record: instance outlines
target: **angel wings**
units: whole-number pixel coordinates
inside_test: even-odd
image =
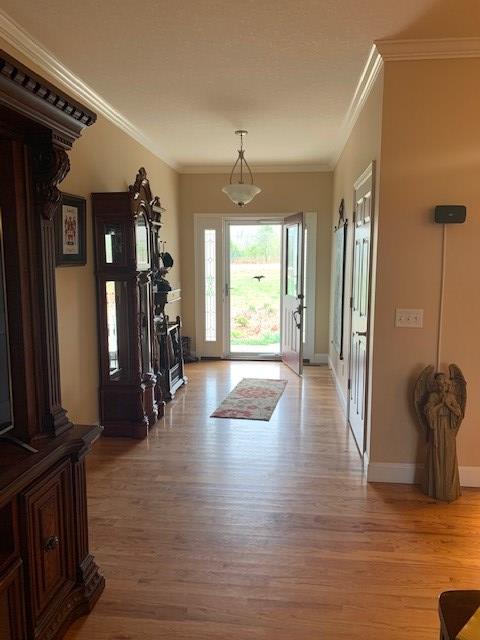
[[[422,372],[416,382],[414,392],[414,403],[418,419],[423,428],[426,439],[429,440],[430,430],[425,409],[431,394],[436,393],[448,392],[454,396],[457,403],[461,410],[463,418],[465,413],[467,392],[466,391],[466,381],[459,367],[452,363],[449,367],[449,378],[444,373],[435,373],[435,369],[433,365],[427,366]]]

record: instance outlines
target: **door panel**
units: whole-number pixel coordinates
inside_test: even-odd
[[[303,350],[304,280],[304,216],[302,212],[285,218],[283,228],[283,267],[282,290],[282,320],[281,341],[282,359],[296,374],[301,375],[303,370]]]
[[[373,207],[373,163],[356,183],[354,188],[355,216],[354,222],[351,318],[349,404],[348,410],[349,422],[359,450],[363,455],[366,445],[366,411],[368,388],[368,342],[371,258],[371,227]]]

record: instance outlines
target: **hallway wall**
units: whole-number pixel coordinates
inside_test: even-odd
[[[100,116],[97,121],[75,144],[70,154],[71,171],[61,186],[62,190],[87,197],[87,252],[88,261],[86,267],[57,267],[56,272],[62,398],[72,420],[80,422],[96,422],[98,418],[98,372],[96,294],[95,288],[93,236],[90,201],[90,193],[97,191],[126,191],[129,184],[133,184],[138,169],[142,166],[146,168],[153,194],[159,195],[162,205],[167,209],[163,215],[161,237],[167,241],[169,250],[177,261],[169,276],[169,280],[172,284],[180,286],[178,210],[178,174],[150,152],[104,118]],[[179,312],[179,304],[172,309],[172,315]]]
[[[233,204],[221,190],[229,179],[229,175],[217,174],[180,174],[181,237],[182,273],[185,274],[182,283],[182,311],[184,323],[184,334],[195,339],[194,214],[201,213],[233,215],[286,214],[301,211],[317,211],[316,333],[315,340],[315,353],[328,354],[328,328],[330,277],[330,218],[332,191],[332,172],[313,173],[255,173],[255,183],[263,190],[251,203],[241,210]]]
[[[371,461],[378,463],[414,464],[422,461],[424,448],[412,407],[412,386],[419,371],[436,360],[442,243],[442,226],[433,224],[433,208],[438,204],[463,204],[467,206],[466,225],[448,225],[445,312],[443,327],[442,367],[452,362],[459,365],[466,376],[469,394],[466,415],[457,439],[459,462],[465,468],[464,475],[480,481],[480,398],[477,392],[480,385],[480,342],[478,338],[480,250],[480,129],[478,125],[478,104],[480,97],[480,59],[471,59],[387,62],[385,68],[382,154],[374,358]],[[403,329],[394,327],[395,307],[424,308],[424,329]]]
[[[333,228],[337,225],[339,205],[343,197],[345,201],[345,216],[348,220],[345,277],[344,344],[344,357],[342,361],[331,342],[330,346],[330,363],[336,380],[338,392],[345,410],[348,393],[347,388],[349,373],[348,369],[350,326],[350,311],[348,303],[351,293],[353,238],[353,207],[354,183],[372,161],[376,161],[376,184],[379,180],[383,93],[383,74],[381,71],[335,167],[333,178],[333,210],[331,222],[331,237],[333,243]],[[378,189],[376,189],[375,208],[375,218],[373,228],[374,238],[373,247],[375,245],[379,219],[379,206]],[[331,300],[330,327],[330,335],[333,335],[333,303]],[[375,266],[372,270],[372,292],[375,284]],[[371,318],[372,335],[374,330],[372,313]],[[333,285],[331,289],[333,296]]]

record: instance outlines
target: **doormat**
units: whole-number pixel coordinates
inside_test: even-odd
[[[229,394],[216,410],[211,415],[211,417],[222,418],[234,418],[269,421],[281,396],[288,381],[282,380],[244,378]]]

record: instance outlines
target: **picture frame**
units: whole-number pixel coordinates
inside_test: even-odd
[[[55,223],[56,266],[85,266],[87,261],[86,240],[86,202],[85,198],[71,194],[63,193],[56,215]]]

